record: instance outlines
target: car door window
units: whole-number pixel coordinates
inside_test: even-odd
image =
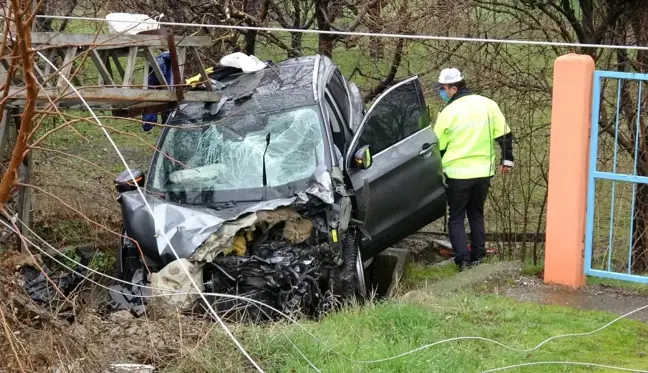
[[[377,154],[394,144],[399,142],[412,135],[427,125],[429,121],[421,101],[419,90],[418,78],[411,79],[387,92],[374,104],[365,120],[356,149],[365,145],[370,145],[373,154]]]
[[[337,106],[340,110],[343,117],[343,121],[345,122],[345,126],[351,124],[350,111],[350,101],[349,97],[344,80],[339,70],[335,70],[331,78],[327,87],[332,94],[332,98],[334,99]]]
[[[334,143],[339,151],[341,152],[345,150],[345,134],[343,131],[343,129],[339,116],[330,96],[326,93],[324,102],[333,138]]]
[[[332,99],[326,91],[325,98],[325,106],[328,114],[331,127],[334,133],[341,132],[342,130],[342,126],[340,122],[339,116]]]

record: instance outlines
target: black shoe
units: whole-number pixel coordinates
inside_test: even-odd
[[[459,263],[455,263],[459,272],[466,270],[472,267],[472,263],[470,262],[461,262]]]
[[[483,256],[482,258],[472,261],[471,262],[471,267],[474,267],[483,263],[485,259]]]
[[[477,262],[481,263],[486,257],[485,253],[481,252],[482,253],[477,253],[473,251],[472,253],[471,251],[470,260],[472,262]]]

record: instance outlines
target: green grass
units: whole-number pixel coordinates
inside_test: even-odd
[[[416,262],[412,262],[407,267],[401,280],[400,287],[400,291],[407,291],[419,286],[424,286],[430,283],[439,281],[453,276],[457,274],[457,268],[452,264],[440,266],[431,266]]]
[[[374,364],[351,362],[341,356],[359,360],[384,359],[443,339],[467,336],[491,338],[516,348],[527,349],[534,347],[545,339],[559,334],[589,332],[612,320],[614,315],[598,312],[586,312],[568,308],[521,303],[500,296],[465,293],[441,297],[423,305],[394,302],[370,305],[360,309],[351,309],[330,316],[321,322],[304,324],[308,330],[341,355],[336,354],[293,325],[275,325],[264,327],[249,327],[239,330],[239,335],[253,356],[270,372],[306,372],[313,371],[289,342],[288,338],[323,372],[477,372],[509,365],[539,361],[577,361],[637,368],[648,367],[648,326],[640,322],[624,320],[595,335],[554,340],[531,353],[511,351],[484,341],[455,341],[425,349],[404,357]],[[244,361],[225,340],[219,331],[199,352],[168,371],[173,372],[198,372],[253,371],[242,368]],[[515,370],[518,372],[586,372],[592,369],[560,366],[541,366]]]
[[[531,263],[524,263],[524,264],[521,271],[521,275],[524,276],[533,276],[537,275],[542,272],[544,268],[544,264],[539,264],[535,265]]]
[[[410,304],[393,301],[345,311],[332,315],[319,323],[305,322],[306,328],[345,356],[356,359],[379,359],[395,355],[441,339],[470,335],[491,338],[521,348],[533,347],[548,337],[563,333],[584,332],[596,329],[615,317],[609,314],[519,303],[499,296],[469,293],[461,293],[434,299],[425,304]],[[307,372],[312,370],[288,341],[288,336],[322,372],[477,372],[506,365],[547,360],[573,360],[640,368],[648,367],[648,327],[643,323],[625,320],[594,336],[559,340],[549,343],[537,351],[529,354],[512,352],[485,342],[452,342],[424,350],[405,357],[376,364],[352,363],[335,354],[294,326],[282,324],[265,326],[235,326],[236,332],[253,355],[268,372]],[[68,129],[48,139],[47,146],[61,150],[67,150],[99,164],[117,174],[123,167],[97,125],[80,123],[74,127],[90,141],[84,143]],[[222,333],[214,333],[213,337],[194,355],[171,368],[170,372],[228,372],[253,371]],[[516,150],[519,169],[527,168],[512,187],[505,187],[506,180],[498,180],[494,189],[503,193],[509,190],[526,190],[535,209],[542,199],[544,190],[531,188],[523,175],[530,174],[534,180],[538,178],[538,171],[532,154],[547,150],[547,138],[535,136],[519,144]],[[382,61],[371,61],[358,50],[336,46],[333,59],[348,78],[357,67],[374,76],[385,75],[391,61],[392,40]],[[522,127],[522,122],[535,128],[548,120],[548,114],[533,112],[511,98],[511,103],[499,98],[501,91],[485,92],[500,101],[517,135],[530,130]],[[402,289],[407,290],[456,275],[455,266],[431,267],[413,263],[408,268],[402,281]],[[136,149],[144,155],[143,163],[152,151],[144,145],[154,143],[159,131],[149,134],[142,133],[138,123],[108,121],[104,123],[145,139],[114,133],[115,142],[122,148]],[[406,49],[406,59],[397,77],[425,72],[434,61],[429,61],[435,52],[422,43],[409,43]],[[41,228],[54,237],[82,243],[85,236],[80,233],[92,229],[84,222],[69,220],[54,226],[45,226]],[[534,55],[527,64],[522,47],[509,47],[509,52],[532,71],[547,68],[546,58]],[[514,370],[518,372],[586,372],[592,369],[545,366]],[[648,292],[645,286],[592,278],[587,283]],[[478,83],[481,66],[454,58],[447,64],[459,66]],[[260,45],[257,56],[277,61],[285,58],[285,52],[275,47]],[[308,54],[317,51],[317,36],[306,34],[303,41],[304,51]],[[364,89],[375,85],[376,81],[356,75],[351,79]],[[427,99],[435,114],[441,109],[439,99],[428,91]],[[534,275],[541,269],[536,266],[525,266],[522,272],[526,275]],[[422,78],[427,89],[436,76],[435,71]],[[74,32],[93,32],[91,28],[76,23]],[[89,68],[84,72],[88,79],[96,78],[96,70]],[[519,213],[513,213],[513,231],[518,230]],[[68,160],[72,166],[88,167],[75,160]],[[492,220],[492,230],[499,228],[501,223]],[[512,197],[513,202],[521,202],[520,197]],[[534,224],[536,218],[530,217],[530,224]],[[143,78],[139,72],[137,82]]]
[[[90,231],[92,227],[91,227],[89,222],[79,217],[76,219],[69,219],[51,222],[49,221],[43,221],[38,226],[34,228],[36,233],[40,236],[49,238],[52,242],[64,242],[68,244],[83,244],[87,242],[87,234],[83,233]]]
[[[73,154],[91,162],[96,162],[109,171],[119,173],[124,167],[102,130],[90,117],[88,121],[77,122],[71,125],[74,129],[68,127],[47,136],[42,146]],[[148,133],[142,132],[140,118],[135,117],[129,120],[101,119],[102,124],[106,126],[113,140],[121,150],[138,153],[137,159],[144,158],[149,159],[160,133],[160,129],[154,129]],[[51,122],[40,131],[41,135],[64,122],[60,118],[49,118]],[[68,114],[79,117],[88,116],[83,112],[68,112]],[[65,160],[75,164],[82,165],[82,161],[69,158]],[[147,164],[138,164],[139,168]]]
[[[305,372],[314,371],[294,347],[291,342],[322,372],[477,372],[517,364],[544,361],[575,361],[642,369],[648,366],[648,325],[632,320],[623,320],[599,333],[584,337],[574,337],[555,340],[532,352],[515,352],[484,341],[454,341],[424,349],[400,358],[374,363],[361,363],[348,360],[381,360],[445,339],[469,336],[489,338],[518,349],[531,349],[548,338],[561,334],[590,332],[611,321],[616,315],[603,312],[583,311],[572,308],[524,303],[478,290],[468,290],[436,297],[430,297],[411,303],[399,300],[372,303],[361,308],[347,309],[331,315],[320,322],[303,321],[302,325],[324,343],[319,342],[294,324],[284,323],[263,326],[235,325],[235,332],[255,359],[269,372]],[[219,330],[198,350],[167,369],[170,373],[254,371]],[[401,281],[402,290],[410,290],[453,277],[457,273],[454,265],[434,266],[412,263],[408,267]],[[515,372],[590,372],[593,368],[553,365],[519,368]],[[648,292],[647,286],[591,278],[587,285],[605,285],[614,288]],[[543,267],[526,264],[521,271],[523,275],[536,275]]]
[[[496,177],[493,182],[492,196],[487,204],[487,229],[491,231],[535,231],[539,216],[545,212],[541,209],[546,187],[541,168],[547,168],[548,137],[539,129],[550,122],[550,93],[538,92],[520,95],[517,87],[496,86],[489,71],[496,70],[516,76],[526,73],[539,76],[546,75],[550,79],[553,60],[553,52],[544,48],[512,45],[502,46],[499,50],[504,58],[488,59],[495,51],[493,45],[481,50],[477,44],[466,44],[456,51],[456,57],[448,53],[456,43],[425,41],[410,41],[406,43],[403,60],[396,79],[411,75],[427,73],[422,79],[428,105],[432,108],[433,120],[441,108],[441,102],[430,88],[437,75],[437,71],[431,70],[438,61],[449,58],[443,65],[460,67],[469,79],[471,86],[487,85],[483,93],[493,98],[500,104],[516,136],[516,173],[507,177]],[[333,61],[340,66],[343,73],[363,89],[374,87],[378,79],[386,75],[391,63],[396,40],[385,39],[385,57],[376,61],[367,54],[368,42],[366,38],[359,38],[359,47],[347,48],[339,42],[334,49]],[[256,53],[260,58],[278,61],[286,58],[286,52],[280,48],[267,42],[265,38],[259,37]],[[70,32],[94,33],[98,27],[108,30],[105,23],[76,21],[69,24]],[[481,9],[479,21],[485,28],[489,23],[510,22],[510,16]],[[305,54],[316,54],[318,47],[318,35],[303,33],[302,48]],[[619,223],[622,228],[629,226],[629,214],[627,206],[618,206]],[[90,80],[95,80],[98,74],[91,63],[85,62],[83,75]],[[112,156],[107,168],[116,173],[124,167]],[[68,130],[68,135],[60,140],[64,148],[70,143],[80,143]],[[597,197],[606,207],[612,197],[598,190]],[[274,34],[286,44],[290,44],[290,35],[287,31]],[[427,25],[417,32],[435,34],[434,25]],[[96,158],[96,149],[84,150],[84,158]],[[387,20],[395,15],[395,9],[382,9]],[[141,83],[143,76],[141,69],[136,74],[135,80]],[[364,77],[355,72],[358,68],[373,78]],[[603,222],[609,221],[604,210],[599,217]],[[127,143],[135,145],[134,139],[121,136]],[[520,37],[533,39],[533,35],[522,33]],[[138,135],[139,127],[131,126],[134,134]],[[615,238],[615,246],[625,244]],[[151,153],[151,149],[143,149],[147,156]],[[146,137],[153,139],[157,137],[146,134]],[[140,144],[136,144],[139,149],[145,148]],[[542,98],[544,102],[534,102]],[[109,154],[114,152],[108,147]],[[99,133],[103,142],[103,134]]]

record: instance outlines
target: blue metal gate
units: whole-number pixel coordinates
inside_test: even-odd
[[[648,116],[641,113],[647,109],[643,99],[648,94],[648,74],[639,74],[602,71],[596,71],[594,76],[590,146],[589,172],[585,245],[585,274],[601,277],[634,282],[648,283],[648,273],[636,273],[638,260],[648,260],[645,256],[648,251],[648,232],[643,231],[644,226],[648,230],[648,216],[644,217],[638,213],[644,211],[643,204],[648,204],[648,171],[648,129],[643,122]]]

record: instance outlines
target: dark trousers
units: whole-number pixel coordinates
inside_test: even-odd
[[[456,252],[455,263],[467,262],[480,260],[484,257],[486,252],[485,248],[486,238],[484,222],[484,206],[490,185],[490,177],[485,178],[469,179],[446,179],[449,210],[449,215],[448,226],[450,239],[453,249]],[[467,237],[465,227],[465,218],[467,214],[470,228],[471,252],[468,251],[467,242]]]

